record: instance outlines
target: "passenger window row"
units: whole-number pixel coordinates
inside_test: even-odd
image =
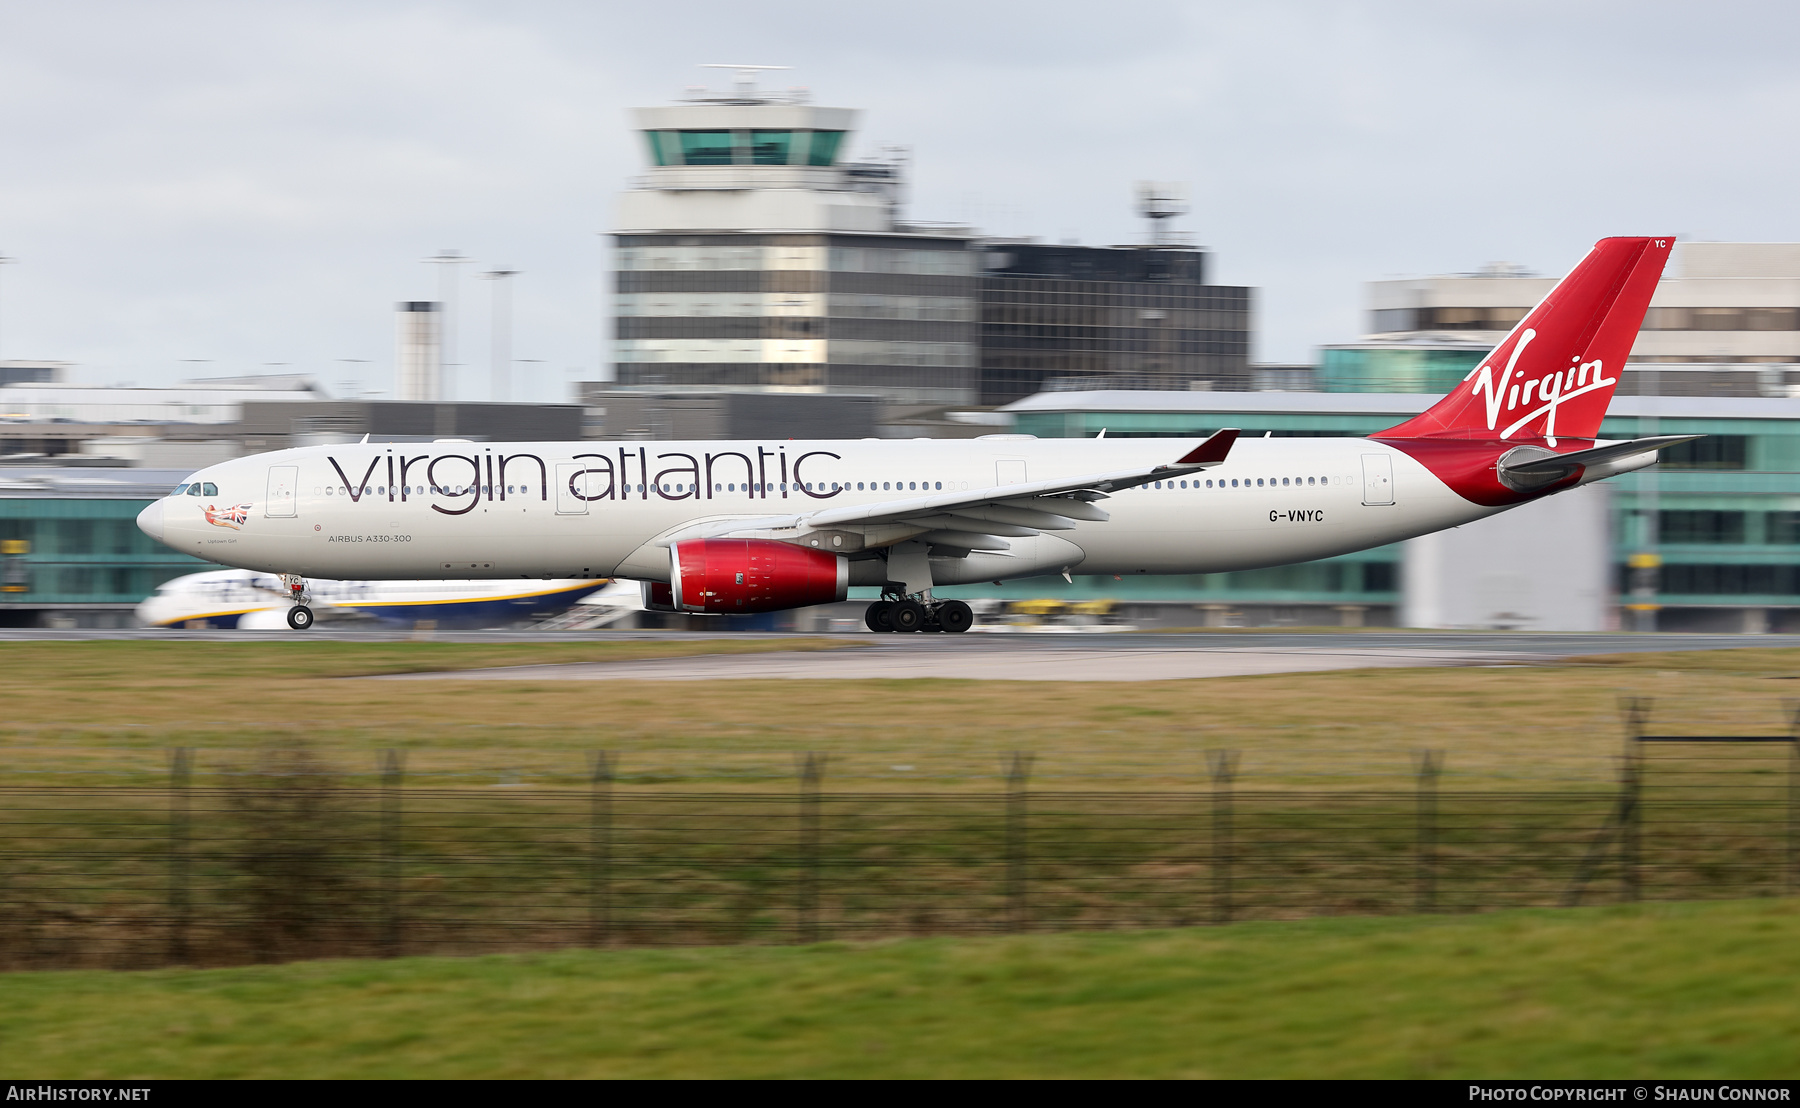
[[[1294,487],[1348,485],[1355,483],[1353,477],[1309,476],[1308,477],[1278,478],[1243,478],[1241,487]],[[1163,489],[1190,488],[1189,480],[1155,481],[1139,488]],[[1214,479],[1205,479],[1204,488],[1240,487],[1240,479],[1231,479],[1228,484],[1224,478],[1218,478],[1216,485]],[[1203,488],[1201,480],[1194,479],[1191,483],[1193,489]]]

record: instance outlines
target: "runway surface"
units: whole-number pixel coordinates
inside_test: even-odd
[[[867,633],[792,636],[755,632],[601,631],[551,632],[505,629],[488,631],[436,632],[430,641],[485,644],[827,638],[861,649],[699,656],[677,659],[533,666],[397,675],[356,680],[505,680],[960,679],[1055,681],[1144,681],[1373,668],[1544,664],[1577,655],[1762,647],[1800,648],[1800,635],[1604,634],[1397,631],[1325,632],[1240,631],[1205,633],[1029,633],[876,635]],[[162,629],[80,630],[0,630],[0,641],[44,642],[98,640],[253,642],[403,642],[418,638],[412,632],[320,627],[306,632],[191,631]]]
[[[1301,634],[1271,632],[1226,634],[990,635],[951,638],[938,635],[825,635],[865,647],[839,651],[719,655],[607,663],[580,663],[382,676],[363,680],[530,680],[953,679],[1050,681],[1149,681],[1373,668],[1546,664],[1569,656],[1632,652],[1783,646],[1800,647],[1800,636],[1678,635],[1517,635],[1482,633],[1396,632]]]

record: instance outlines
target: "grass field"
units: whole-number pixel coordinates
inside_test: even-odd
[[[1800,1011],[1792,987],[1800,972],[1800,902],[1771,900],[1639,908],[1515,912],[1456,918],[1335,919],[1186,930],[775,948],[731,948],[309,963],[199,971],[29,973],[0,976],[0,1050],[15,1078],[344,1077],[1468,1077],[1791,1078],[1800,1071]]]
[[[339,767],[362,773],[382,748],[408,749],[408,773],[579,780],[586,751],[605,748],[621,756],[622,781],[682,787],[792,779],[794,751],[826,751],[833,786],[939,788],[958,782],[990,789],[1007,753],[1035,754],[1034,779],[1049,787],[1186,787],[1204,779],[1207,750],[1239,749],[1245,786],[1343,781],[1361,788],[1384,776],[1404,780],[1420,748],[1446,752],[1446,786],[1592,784],[1613,780],[1621,733],[1619,694],[1656,695],[1668,726],[1778,733],[1785,729],[1783,697],[1800,693],[1800,650],[1762,649],[1588,658],[1562,665],[1364,671],[1128,684],[946,681],[538,682],[359,682],[342,678],[398,671],[839,646],[823,639],[713,641],[486,645],[423,643],[32,642],[0,644],[0,781],[48,780],[43,771],[100,782],[159,778],[168,746],[198,747],[201,770],[276,739],[303,737]]]

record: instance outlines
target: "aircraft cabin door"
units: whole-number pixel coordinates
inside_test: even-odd
[[[274,466],[269,468],[265,509],[265,516],[270,518],[297,517],[297,500],[298,466]]]
[[[1363,481],[1363,505],[1394,505],[1392,457],[1385,454],[1363,454],[1362,459]]]
[[[1027,481],[1026,461],[1022,459],[997,459],[996,464],[996,485],[1003,485],[1021,484]]]
[[[585,465],[571,462],[556,464],[556,483],[557,495],[556,510],[559,515],[588,514],[588,496],[592,495],[588,485],[590,476]]]

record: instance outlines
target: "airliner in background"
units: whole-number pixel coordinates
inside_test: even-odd
[[[524,583],[500,580],[430,580],[396,581],[317,580],[309,583],[313,602],[321,610],[409,627],[424,625],[445,629],[493,627],[565,613],[576,604],[594,600],[609,583],[604,580],[559,580]],[[147,626],[263,630],[287,628],[292,598],[277,574],[233,569],[190,574],[167,581],[135,609],[139,622]],[[631,605],[622,605],[618,596],[609,598],[620,613],[638,609],[634,585]]]
[[[165,545],[209,560],[281,576],[290,627],[312,624],[308,578],[510,580],[621,577],[638,581],[650,609],[699,613],[758,613],[842,600],[852,585],[882,590],[864,616],[872,631],[966,631],[974,619],[968,604],[934,596],[935,587],[1054,574],[1198,574],[1275,566],[1349,553],[1467,523],[1552,494],[1654,464],[1660,450],[1697,435],[1605,441],[1596,436],[1674,239],[1610,238],[1601,241],[1450,394],[1419,416],[1367,438],[1242,439],[1228,427],[1199,442],[1159,439],[1040,440],[1012,434],[965,440],[499,443],[362,444],[307,447],[247,457],[207,468],[141,513],[138,526]],[[1544,573],[1556,573],[1555,536],[1546,536]]]

